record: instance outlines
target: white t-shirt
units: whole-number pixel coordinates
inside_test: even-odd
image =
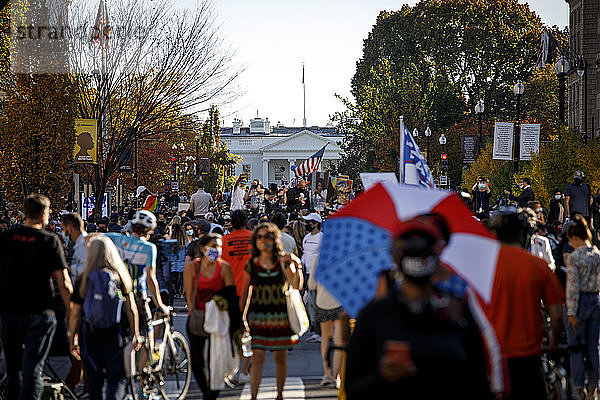
[[[74,253],[72,258],[71,267],[71,274],[73,278],[78,279],[82,275],[85,270],[85,265],[87,253],[87,249],[84,238],[88,235],[86,231],[82,231],[79,237],[75,242],[74,247]]]
[[[246,191],[242,188],[238,186],[234,190],[231,197],[231,206],[230,208],[232,212],[238,210],[243,210],[244,208],[244,198],[246,194]]]
[[[315,234],[310,233],[305,236],[303,240],[303,255],[301,260],[307,274],[310,274],[314,263],[319,254],[323,233],[319,232]]]

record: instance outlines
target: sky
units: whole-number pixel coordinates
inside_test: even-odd
[[[303,108],[302,63],[305,67],[307,126],[325,126],[333,112],[344,110],[341,102],[335,98],[335,93],[347,98],[350,94],[350,83],[355,71],[356,63],[362,54],[362,45],[381,10],[397,10],[404,4],[414,5],[417,1],[363,0],[213,0],[225,40],[236,52],[235,61],[246,68],[237,83],[240,88],[240,96],[232,104],[220,107],[221,115],[225,126],[231,126],[233,119],[238,117],[247,127],[250,119],[258,115],[262,118],[268,117],[272,124],[280,122],[286,126],[302,126]],[[563,0],[520,0],[521,3],[529,3],[531,9],[541,16],[543,23],[563,27],[568,25],[568,4]],[[193,5],[198,0],[175,0],[185,6]]]

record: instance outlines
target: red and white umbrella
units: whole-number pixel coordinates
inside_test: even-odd
[[[448,191],[422,189],[417,187],[384,183],[380,183],[359,196],[347,206],[328,218],[324,227],[324,234],[316,277],[342,304],[352,317],[373,298],[379,273],[391,267],[391,242],[395,233],[403,222],[422,214],[435,213],[445,218],[451,233],[450,241],[441,255],[441,260],[468,282],[484,301],[490,303],[500,245],[487,229],[474,218],[471,212],[456,194]]]

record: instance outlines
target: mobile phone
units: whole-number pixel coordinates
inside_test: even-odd
[[[391,358],[395,360],[400,364],[404,365],[412,362],[412,357],[411,344],[406,341],[389,340],[384,342],[384,350],[387,355]]]

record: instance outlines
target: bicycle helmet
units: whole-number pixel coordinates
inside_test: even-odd
[[[157,221],[155,216],[152,212],[145,210],[141,210],[136,212],[131,221],[131,224],[138,224],[143,226],[151,230],[155,229],[157,225]]]

